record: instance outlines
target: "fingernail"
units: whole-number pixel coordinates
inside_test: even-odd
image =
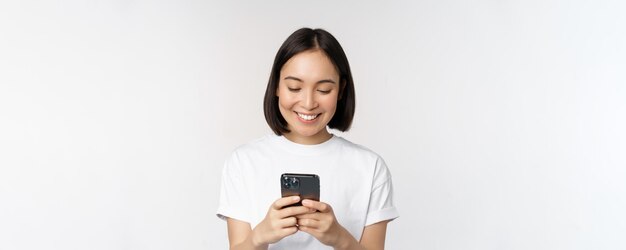
[[[301,198],[299,196],[295,196],[291,199],[294,201],[297,201]]]
[[[305,205],[310,205],[310,201],[305,199],[305,200],[302,201],[302,204]]]

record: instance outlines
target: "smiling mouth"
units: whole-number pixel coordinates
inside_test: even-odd
[[[303,114],[296,112],[297,115],[303,120],[307,121],[311,121],[315,119],[320,115],[318,114],[309,115]]]

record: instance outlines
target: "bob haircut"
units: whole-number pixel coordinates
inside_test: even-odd
[[[339,42],[328,32],[322,29],[301,28],[293,33],[286,39],[277,52],[271,71],[264,98],[264,113],[267,123],[276,135],[281,135],[284,133],[289,133],[288,124],[280,112],[278,105],[278,99],[276,93],[280,79],[280,72],[285,63],[292,57],[301,52],[318,49],[322,50],[329,58],[334,65],[339,75],[340,80],[339,92],[336,110],[334,115],[328,123],[328,127],[334,129],[344,132],[350,129],[355,110],[355,93],[353,80],[347,58]]]

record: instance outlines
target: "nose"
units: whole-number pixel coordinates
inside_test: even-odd
[[[307,91],[303,91],[303,96],[301,102],[301,106],[307,110],[312,110],[316,108],[318,104],[316,99],[314,90],[309,90]]]

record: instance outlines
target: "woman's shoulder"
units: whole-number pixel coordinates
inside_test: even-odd
[[[362,157],[369,157],[378,159],[382,159],[382,157],[377,153],[368,147],[365,146],[351,141],[345,138],[339,136],[335,136],[340,143],[342,144],[344,151],[344,153],[352,153],[358,155]]]
[[[367,147],[357,143],[352,142],[344,138],[339,137],[339,139],[344,146],[340,153],[342,157],[348,159],[349,161],[358,165],[358,169],[364,170],[365,169],[373,171],[376,185],[389,178],[389,171],[385,162],[383,158],[377,153],[373,150]]]
[[[246,167],[250,167],[249,165],[255,162],[259,162],[269,157],[272,150],[271,150],[269,146],[272,142],[274,136],[268,135],[252,140],[244,144],[238,146],[231,151],[229,155],[226,159],[226,163],[227,167],[234,167],[239,168]]]

